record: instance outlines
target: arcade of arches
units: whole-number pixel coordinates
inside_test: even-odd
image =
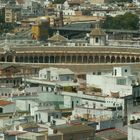
[[[98,54],[86,54],[86,53],[84,54],[50,54],[26,54],[8,55],[4,55],[4,54],[0,56],[0,61],[3,62],[13,62],[30,63],[131,63],[140,62],[140,57],[139,55],[135,56],[133,54],[131,55],[118,55],[120,54],[115,55],[111,54],[111,55],[106,54],[102,55]]]

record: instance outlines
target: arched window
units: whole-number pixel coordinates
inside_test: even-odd
[[[99,38],[97,36],[95,39],[96,44],[97,43],[99,42]]]

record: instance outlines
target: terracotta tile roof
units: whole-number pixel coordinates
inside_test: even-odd
[[[105,36],[107,34],[100,28],[95,28],[91,31],[90,35],[93,36]]]
[[[61,41],[59,42],[64,41],[68,41],[68,39],[59,34],[56,34],[54,35],[50,38],[47,40],[52,41]]]
[[[10,136],[14,136],[26,133],[28,132],[20,131],[7,131],[6,134]]]
[[[0,106],[4,106],[12,104],[14,104],[14,102],[2,100],[0,100]]]

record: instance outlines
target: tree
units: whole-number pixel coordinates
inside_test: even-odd
[[[106,29],[124,29],[131,30],[135,30],[139,29],[139,17],[137,15],[127,12],[129,13],[125,13],[124,15],[119,15],[115,17],[107,16],[105,21],[103,22],[101,26]]]
[[[67,0],[54,0],[54,2],[52,3],[57,4],[62,4]]]
[[[119,2],[123,3],[121,2],[132,2],[132,0],[109,0],[109,3]]]

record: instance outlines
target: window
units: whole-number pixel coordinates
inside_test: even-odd
[[[60,115],[56,114],[56,118],[59,118],[59,116]]]
[[[101,75],[101,72],[98,72],[97,75]]]
[[[115,77],[117,74],[117,70],[115,68]]]
[[[98,37],[96,37],[95,40],[96,43],[100,42],[99,41]]]
[[[127,72],[127,69],[125,69],[125,72]]]
[[[45,80],[47,77],[47,75],[44,75]]]
[[[117,79],[117,85],[126,85],[126,79]]]

